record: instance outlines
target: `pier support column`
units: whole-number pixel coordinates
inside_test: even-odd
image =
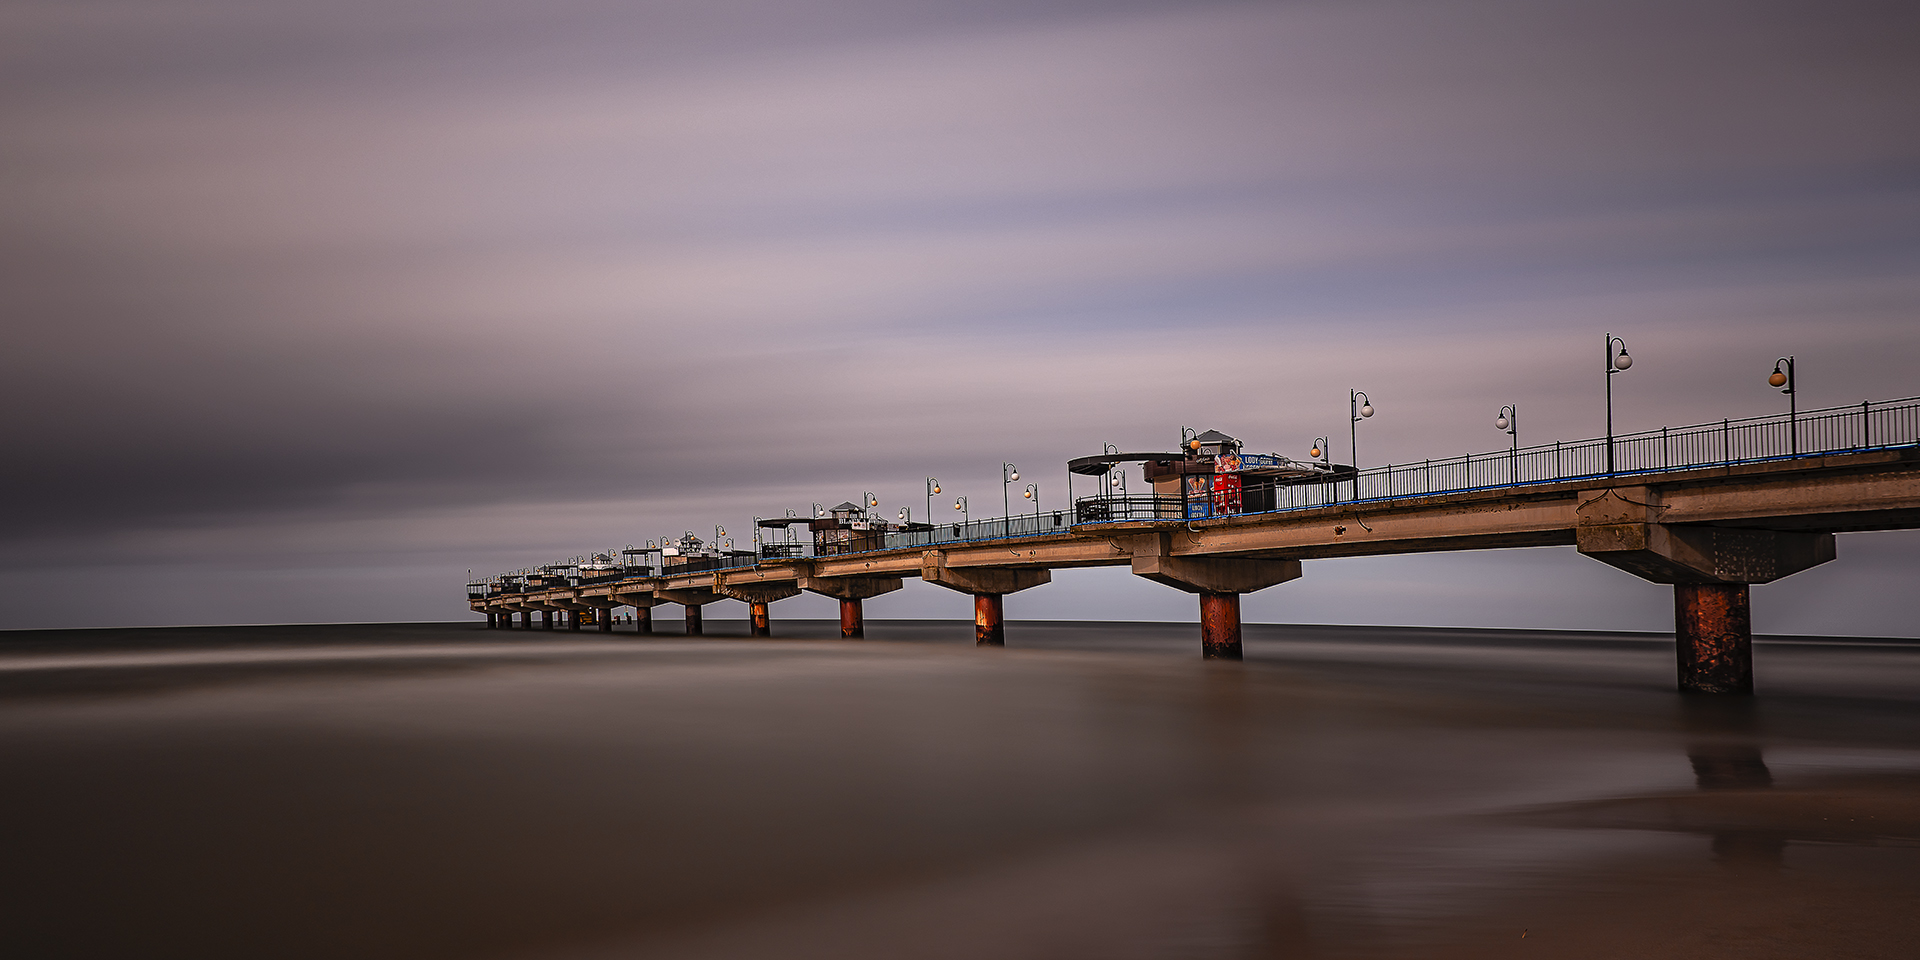
[[[486,629],[497,629],[496,617],[495,613],[490,611],[486,613]]]
[[[575,609],[563,612],[568,624],[568,629],[572,631],[579,631],[582,626],[583,611]]]
[[[802,590],[839,599],[841,635],[843,639],[864,639],[863,599],[903,589],[903,580],[899,577],[845,577],[841,578],[802,577],[796,582]]]
[[[541,612],[541,629],[546,630],[554,630],[554,611],[551,609],[543,609]]]
[[[634,589],[611,591],[607,599],[615,604],[631,606],[635,611],[636,632],[642,635],[651,634],[653,625],[651,611],[652,607],[663,600],[657,596],[654,588]]]
[[[613,629],[613,613],[612,609],[608,608],[597,611],[597,623],[598,629],[602,632],[611,632]]]
[[[974,595],[975,609],[976,643],[980,646],[1005,646],[1003,606],[1003,595],[998,593],[981,593]]]
[[[700,604],[685,604],[685,633],[689,636],[703,635],[702,610]]]
[[[714,593],[718,595],[742,601],[749,605],[750,619],[750,635],[754,637],[771,637],[769,606],[772,602],[796,596],[801,592],[790,570],[784,572],[776,570],[756,570],[746,574],[721,572],[715,575]]]
[[[1007,594],[1049,583],[1051,579],[1050,571],[1044,567],[948,566],[946,551],[930,550],[922,554],[921,576],[924,581],[973,595],[975,602],[976,643],[981,646],[1005,646],[1003,596]]]
[[[1170,540],[1164,533],[1137,537],[1132,545],[1131,569],[1134,575],[1199,595],[1202,658],[1239,661],[1243,658],[1240,595],[1297,579],[1302,573],[1300,561],[1200,555],[1175,555],[1170,552]]]
[[[1665,509],[1660,488],[1639,485],[1581,492],[1575,541],[1581,553],[1646,580],[1674,586],[1677,684],[1681,692],[1748,695],[1753,693],[1749,585],[1767,583],[1835,559],[1835,541],[1831,532],[1659,523]]]
[[[1199,594],[1201,634],[1203,659],[1239,660],[1243,658],[1241,633],[1240,594],[1204,592]]]
[[[1716,584],[1674,584],[1676,647],[1679,687],[1682,692],[1750,695],[1753,691],[1751,641],[1751,622],[1748,584],[1736,583]]]

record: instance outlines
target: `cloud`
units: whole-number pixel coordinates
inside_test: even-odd
[[[597,546],[874,490],[909,503],[927,474],[988,493],[1001,460],[1022,461],[1059,498],[1059,464],[1106,441],[1162,446],[1180,425],[1216,426],[1283,453],[1339,428],[1347,388],[1367,389],[1382,411],[1361,437],[1365,462],[1418,460],[1497,446],[1490,411],[1518,401],[1528,442],[1598,432],[1593,333],[1625,335],[1639,360],[1617,403],[1630,429],[1771,411],[1754,371],[1796,352],[1810,406],[1911,393],[1920,255],[1920,69],[1899,43],[1916,16],[1902,5],[1162,4],[378,4],[340,11],[206,2],[19,7],[9,29],[33,42],[5,70],[0,305],[12,319],[0,375],[1,439],[23,454],[0,482],[0,564],[82,577],[100,543],[145,570],[205,570],[251,549],[292,571],[271,594],[302,610],[378,568],[415,583]],[[184,601],[218,619],[248,591],[181,573]],[[389,595],[383,616],[447,610],[445,597]]]

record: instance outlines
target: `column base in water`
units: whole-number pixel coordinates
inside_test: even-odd
[[[840,625],[843,639],[864,639],[864,621],[862,599],[840,599]]]
[[[1199,593],[1202,649],[1204,659],[1242,660],[1240,597],[1237,593],[1209,593]]]
[[[1674,584],[1678,687],[1682,692],[1747,695],[1753,692],[1749,585],[1741,583]]]
[[[687,636],[703,635],[701,607],[697,604],[689,604],[685,605],[685,631]]]
[[[771,637],[769,607],[766,602],[754,602],[749,604],[751,620],[750,635],[756,637]]]
[[[975,594],[976,608],[976,641],[978,646],[1004,646],[1003,595],[996,593]]]

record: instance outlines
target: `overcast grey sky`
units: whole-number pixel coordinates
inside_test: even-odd
[[[1500,449],[1493,411],[1519,403],[1524,443],[1597,436],[1605,415],[1594,342],[1621,334],[1637,361],[1616,383],[1622,431],[1776,412],[1784,400],[1762,382],[1777,355],[1799,356],[1803,408],[1920,393],[1920,9],[1909,3],[1611,3],[779,2],[106,0],[88,2],[0,2],[0,306],[6,317],[1,626],[460,618],[467,569],[488,573],[877,492],[889,511],[921,502],[925,476],[985,504],[1009,459],[1064,505],[1064,460],[1101,447],[1169,448],[1182,425],[1232,432],[1254,449],[1302,455],[1314,435],[1343,433],[1348,388],[1367,390],[1381,412],[1363,426],[1363,465]],[[1304,579],[1247,598],[1247,616],[1261,620],[1667,629],[1670,593],[1564,550],[1309,562]],[[1916,634],[1920,539],[1910,533],[1843,536],[1839,562],[1754,591],[1762,632]],[[1191,597],[1111,571],[1076,572],[1008,600],[1009,617],[1193,619]],[[967,616],[968,598],[920,585],[869,604],[869,616]],[[794,598],[775,616],[831,616],[830,600]]]

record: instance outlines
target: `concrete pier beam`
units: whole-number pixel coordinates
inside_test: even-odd
[[[1303,575],[1299,560],[1207,556],[1193,557],[1170,554],[1168,537],[1162,533],[1136,539],[1130,562],[1132,572],[1139,577],[1199,595],[1202,658],[1206,659],[1239,660],[1243,658],[1240,595],[1294,580]]]
[[[1049,583],[1051,579],[1050,571],[1043,567],[972,566],[954,567],[948,565],[946,551],[933,550],[922,553],[921,577],[924,581],[973,595],[975,599],[976,643],[981,646],[1004,646],[1003,596],[1007,594]]]
[[[638,634],[652,634],[652,623],[651,608],[662,601],[651,588],[639,588],[639,590],[611,591],[606,598],[611,604],[631,606],[635,609],[635,617]]]
[[[685,618],[686,636],[703,636],[703,628],[701,607],[725,598],[724,595],[705,589],[663,589],[655,589],[655,596],[663,601],[683,604],[686,608]]]
[[[903,579],[899,577],[852,577],[826,578],[801,576],[796,583],[803,590],[838,599],[840,603],[840,617],[842,639],[860,639],[864,637],[863,599],[903,589]]]
[[[750,635],[756,637],[771,637],[769,606],[772,602],[796,596],[802,591],[792,580],[731,579],[725,572],[715,576],[715,593],[748,603],[750,611]]]
[[[1682,692],[1745,695],[1753,693],[1749,584],[1767,583],[1836,559],[1836,546],[1832,532],[1657,522],[1669,510],[1658,487],[1636,486],[1582,492],[1577,514],[1576,543],[1580,553],[1649,581],[1674,585],[1677,683]]]

